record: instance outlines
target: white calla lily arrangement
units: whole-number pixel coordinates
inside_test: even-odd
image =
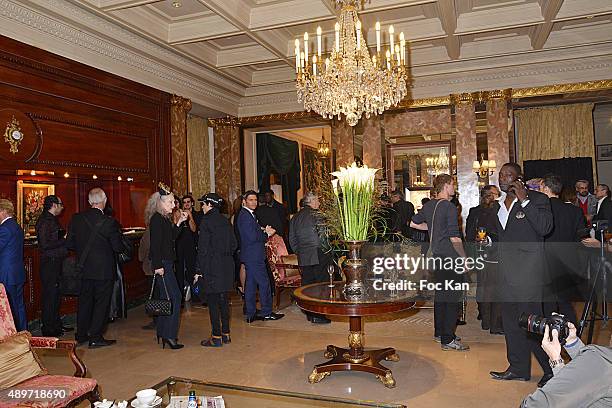
[[[330,173],[336,178],[332,180],[333,191],[337,201],[342,230],[342,238],[346,241],[362,241],[368,239],[368,235],[371,225],[371,214],[375,189],[375,174],[379,169],[370,168],[367,166],[360,167],[354,162],[346,168],[340,166],[340,171]]]

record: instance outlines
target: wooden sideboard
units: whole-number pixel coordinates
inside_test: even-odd
[[[26,282],[24,288],[24,299],[26,307],[28,321],[41,318],[41,282],[39,272],[39,253],[38,248],[35,243],[30,242],[25,244],[24,249],[24,263],[26,274]],[[147,294],[149,289],[149,281],[142,271],[141,264],[138,260],[137,257],[141,234],[130,234],[129,239],[133,242],[134,254],[133,259],[122,267],[126,297],[126,303],[141,298]],[[61,315],[76,313],[78,297],[62,297],[60,312]]]

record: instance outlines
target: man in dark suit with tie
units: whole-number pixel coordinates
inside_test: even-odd
[[[116,271],[116,265],[115,254],[124,251],[119,224],[103,213],[107,200],[105,192],[99,188],[93,188],[88,195],[88,200],[91,208],[74,215],[70,223],[67,246],[76,251],[77,261],[84,257],[77,313],[77,331],[75,337],[79,344],[89,340],[89,348],[97,348],[113,344],[117,341],[103,338],[103,333],[108,319],[108,315]]]
[[[265,244],[267,237],[274,234],[275,230],[268,225],[264,229],[258,224],[255,213],[258,205],[257,195],[255,191],[250,190],[243,195],[243,207],[237,215],[237,223],[240,239],[240,258],[246,269],[246,285],[245,292],[246,314],[246,321],[250,323],[256,320],[278,320],[285,315],[272,312],[272,299],[269,278],[267,274]],[[261,311],[256,311],[256,296],[258,287],[261,306]]]
[[[540,346],[542,338],[519,327],[519,319],[522,314],[543,315],[542,301],[543,287],[546,278],[545,273],[546,263],[544,253],[544,236],[553,229],[553,218],[548,197],[541,193],[527,190],[522,180],[522,169],[517,163],[505,163],[499,171],[499,184],[502,194],[497,204],[499,247],[499,294],[502,302],[502,318],[507,350],[508,368],[501,372],[489,372],[493,378],[499,380],[516,380],[529,381],[531,374],[531,355],[533,351],[545,374],[537,385],[542,386],[552,377],[552,371],[546,354]]]
[[[11,201],[4,199],[0,199],[0,281],[5,287],[17,331],[27,330],[27,325],[26,310],[23,295],[23,289],[25,281],[25,271],[23,261],[23,253],[24,235],[21,228],[14,219],[14,207]]]
[[[572,277],[578,268],[577,251],[580,247],[579,243],[586,221],[585,217],[581,209],[570,203],[565,202],[559,198],[563,185],[560,177],[553,174],[544,176],[542,192],[549,197],[553,216],[553,229],[545,237],[545,251],[548,264],[549,290],[546,295],[550,297],[545,304],[545,311],[547,315],[554,311],[562,314],[576,325],[577,318],[574,310],[569,300],[569,294],[575,286]]]

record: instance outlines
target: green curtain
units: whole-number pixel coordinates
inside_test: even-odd
[[[270,174],[273,172],[280,175],[283,194],[283,202],[287,203],[288,210],[292,213],[297,212],[297,192],[300,188],[301,169],[299,155],[299,146],[297,142],[288,140],[268,133],[260,133],[256,134],[257,156],[258,184],[260,191],[270,189]]]

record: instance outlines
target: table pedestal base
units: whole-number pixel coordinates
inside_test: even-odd
[[[317,383],[334,371],[361,371],[373,374],[388,388],[394,388],[396,383],[391,371],[379,363],[383,360],[397,362],[399,357],[394,348],[388,348],[373,350],[363,350],[357,358],[351,356],[351,349],[343,348],[332,345],[328,345],[324,355],[329,361],[315,366],[308,379],[310,383]]]

